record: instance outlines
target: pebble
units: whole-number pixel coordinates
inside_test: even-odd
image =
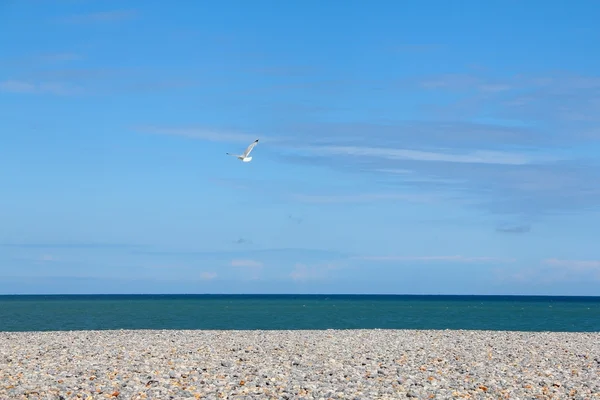
[[[0,399],[223,399],[458,399],[462,398],[479,399],[600,399],[600,333],[576,333],[434,330],[238,331],[116,330],[112,331],[0,332]]]

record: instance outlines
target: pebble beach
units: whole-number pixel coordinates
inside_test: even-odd
[[[446,330],[441,331],[393,330],[245,331],[114,330],[110,331],[19,332],[0,332],[0,399],[322,399],[458,399],[600,399],[600,333],[562,333]]]

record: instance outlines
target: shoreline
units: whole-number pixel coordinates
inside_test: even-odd
[[[0,336],[10,334],[58,334],[95,332],[102,333],[159,333],[179,332],[184,333],[197,333],[201,332],[212,333],[256,333],[260,332],[264,333],[303,332],[313,333],[322,332],[368,332],[372,331],[391,332],[437,332],[442,333],[446,332],[453,333],[466,332],[485,333],[536,334],[547,334],[600,335],[600,331],[582,331],[532,330],[488,329],[475,329],[453,328],[437,329],[421,328],[417,329],[409,328],[331,328],[316,329],[306,328],[282,329],[256,329],[252,328],[244,329],[206,329],[184,328],[137,328],[133,329],[129,328],[108,328],[106,329],[75,329],[53,330],[0,330]]]
[[[0,399],[73,399],[77,398],[150,399],[226,398],[231,399],[321,399],[396,399],[405,397],[446,399],[455,398],[570,398],[585,399],[600,398],[600,332],[547,332],[458,330],[331,329],[323,330],[121,330],[22,332],[0,332]]]

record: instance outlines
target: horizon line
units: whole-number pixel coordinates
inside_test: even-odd
[[[556,294],[433,294],[429,293],[419,294],[414,294],[407,293],[403,294],[395,293],[25,293],[1,294],[0,292],[0,297],[19,296],[330,296],[334,297],[347,296],[388,296],[437,297],[501,297],[553,297],[600,298],[600,295],[578,295]]]

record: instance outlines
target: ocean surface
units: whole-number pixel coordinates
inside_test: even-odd
[[[15,295],[0,296],[0,331],[100,330],[115,329],[212,329],[226,330],[273,329],[298,330],[307,329],[448,329],[593,332],[600,331],[600,297],[485,296],[341,295]]]

